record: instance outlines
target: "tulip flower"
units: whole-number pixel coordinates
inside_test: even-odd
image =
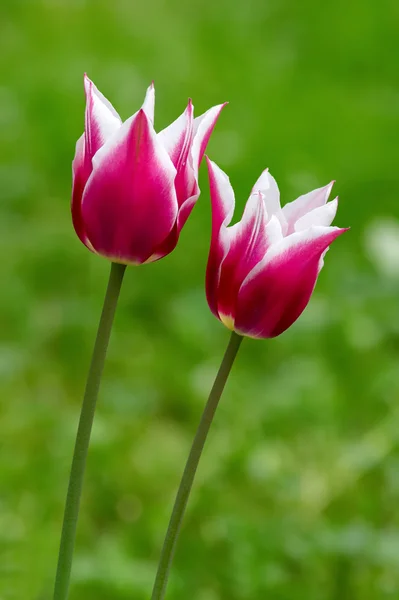
[[[176,121],[157,134],[154,129],[155,90],[153,84],[148,88],[142,108],[123,123],[117,113],[86,75],[84,81],[86,98],[85,131],[78,141],[73,166],[72,216],[75,229],[79,238],[90,250],[115,262],[125,264],[138,264],[155,261],[171,252],[177,244],[180,232],[199,196],[198,169],[214,126],[224,105],[215,106],[198,118],[194,118],[191,99],[185,111]]]
[[[263,172],[253,188],[244,210],[241,222],[229,227],[233,215],[235,203],[234,193],[228,177],[215,163],[207,158],[212,209],[212,238],[207,270],[206,284],[207,300],[213,314],[228,328],[243,336],[258,338],[270,338],[280,335],[295,322],[308,304],[324,261],[329,245],[347,229],[330,226],[337,212],[338,198],[327,203],[333,183],[304,195],[281,208],[279,191],[276,182],[267,170]]]

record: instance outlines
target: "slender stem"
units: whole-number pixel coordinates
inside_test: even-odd
[[[204,445],[220,399],[237,353],[243,338],[234,332],[232,332],[230,340],[200,421],[180,483],[161,554],[152,594],[152,600],[163,600],[176,545],[188,500]]]
[[[90,438],[100,383],[115,312],[120,291],[126,266],[112,262],[109,279],[88,375],[76,439],[74,452],[65,507],[53,600],[66,600],[68,596],[69,585],[82,487]]]

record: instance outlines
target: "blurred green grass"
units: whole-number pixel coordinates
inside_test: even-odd
[[[312,302],[299,322],[282,337],[270,342],[245,341],[207,444],[177,552],[168,598],[197,600],[386,600],[399,597],[399,235],[398,188],[399,81],[398,64],[399,4],[394,0],[320,3],[315,0],[297,0],[201,3],[68,0],[3,0],[1,7],[0,124],[2,129],[0,228],[2,287],[0,298],[0,598],[34,600],[51,598],[65,491],[82,392],[108,272],[108,264],[86,251],[73,233],[69,212],[72,156],[83,126],[82,73],[86,71],[125,119],[137,109],[152,78],[157,88],[156,127],[162,128],[182,112],[190,95],[199,114],[215,103],[230,100],[208,148],[210,156],[232,176],[239,213],[255,179],[266,165],[278,180],[284,202],[335,178],[340,201],[337,225],[353,227],[330,251]],[[211,315],[205,302],[203,283],[209,240],[210,216],[206,175],[201,176],[203,193],[174,253],[163,261],[127,273],[114,330],[93,434],[79,527],[71,600],[139,600],[148,598],[175,490],[202,407],[227,341],[227,332]]]

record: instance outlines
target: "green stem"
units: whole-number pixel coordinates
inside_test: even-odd
[[[152,594],[152,600],[163,600],[165,594],[169,573],[185,511],[199,462],[206,440],[211,425],[220,399],[237,353],[243,338],[233,331],[231,337],[206,405],[191,448],[177,494],[162,550]]]
[[[86,462],[97,399],[108,345],[116,308],[126,266],[112,262],[109,280],[89,370],[76,439],[74,452],[65,507],[53,600],[66,600],[68,596],[69,584],[82,488]]]

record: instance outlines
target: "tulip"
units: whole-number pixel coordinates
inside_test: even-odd
[[[215,163],[207,158],[212,209],[212,237],[206,277],[206,290],[208,303],[213,314],[228,328],[243,336],[258,338],[270,338],[280,335],[296,321],[308,304],[324,261],[324,257],[330,244],[347,229],[330,226],[337,212],[338,198],[327,202],[334,182],[300,197],[281,208],[279,191],[276,182],[266,169],[258,179],[246,204],[241,222],[229,227],[233,215],[235,203],[234,193],[228,177]]]
[[[73,166],[72,216],[74,227],[79,238],[90,250],[115,262],[125,264],[140,264],[157,260],[170,253],[177,244],[180,232],[199,196],[198,169],[214,126],[224,105],[215,106],[198,118],[194,118],[191,99],[184,113],[168,127],[157,134],[153,127],[154,117],[155,91],[153,84],[148,88],[142,108],[123,123],[118,114],[89,78],[85,76],[84,83],[86,98],[85,131],[77,143]]]

